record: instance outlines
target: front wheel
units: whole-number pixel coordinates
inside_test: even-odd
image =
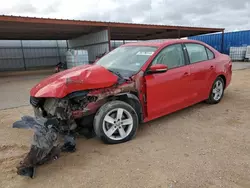
[[[210,93],[209,97],[206,102],[210,104],[216,104],[220,102],[223,97],[224,93],[224,87],[225,89],[224,84],[225,84],[223,79],[220,77],[218,77],[214,82],[211,90]]]
[[[138,117],[136,111],[128,104],[122,101],[110,101],[103,105],[98,111],[95,116],[94,121],[94,129],[97,136],[104,142],[110,144],[116,144],[128,141],[132,139],[136,134],[138,126]]]

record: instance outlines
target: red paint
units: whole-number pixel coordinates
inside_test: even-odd
[[[232,75],[232,63],[230,58],[226,55],[220,53],[216,50],[206,44],[202,42],[190,40],[168,40],[163,43],[151,43],[146,45],[151,46],[149,45],[160,47],[157,51],[142,68],[145,71],[152,61],[162,49],[169,45],[173,44],[184,43],[194,43],[201,44],[205,46],[211,50],[215,55],[215,59],[186,65],[182,67],[171,69],[164,73],[149,75],[145,76],[146,85],[147,107],[146,105],[147,114],[144,114],[144,122],[146,122],[154,119],[171,113],[184,108],[205,100],[208,98],[212,85],[217,76],[223,75],[226,79],[226,87],[230,84]]]
[[[169,69],[168,68],[166,65],[162,64],[155,64],[157,65],[153,65],[150,67],[150,71],[154,72],[161,71]]]
[[[38,84],[31,90],[30,95],[36,97],[49,97],[62,98],[71,92],[91,89],[100,88],[110,87],[116,83],[118,78],[113,74],[101,66],[97,65],[84,65],[80,66],[60,72],[43,80]]]
[[[77,111],[72,111],[72,115],[74,119],[81,118],[83,115],[83,111],[81,110],[75,110]]]
[[[146,83],[147,108],[148,110],[148,119],[152,119],[158,116],[158,117],[171,112],[178,109],[184,108],[189,101],[191,96],[190,79],[190,70],[187,66],[169,70],[167,72],[163,73],[148,75],[145,77]],[[185,74],[187,71],[188,75],[186,77]]]
[[[91,90],[88,95],[91,96],[95,96],[98,98],[97,102],[92,102],[87,105],[86,109],[88,109],[94,113],[105,101],[108,97],[121,93],[128,92],[137,93],[142,106],[144,121],[145,122],[187,107],[204,100],[208,98],[214,80],[219,76],[224,76],[226,80],[226,87],[230,84],[232,75],[232,63],[229,57],[220,53],[209,46],[201,42],[189,40],[168,40],[164,42],[140,43],[133,43],[123,45],[125,46],[132,46],[136,45],[147,46],[158,46],[157,50],[143,66],[139,72],[132,77],[130,81],[117,85],[117,77],[104,68],[95,64],[82,66],[67,70],[59,73],[42,81],[31,90],[31,95],[37,97],[54,97],[61,98],[72,92],[82,90]],[[185,42],[202,44],[211,50],[215,55],[215,59],[199,62],[192,64],[188,64],[184,66],[170,69],[165,72],[150,74],[144,74],[148,69],[152,61],[162,49],[169,45],[174,44],[187,43]],[[157,70],[158,68],[164,69],[168,67],[162,65],[155,65],[151,69]],[[80,116],[83,111],[77,111],[72,114],[77,117]]]

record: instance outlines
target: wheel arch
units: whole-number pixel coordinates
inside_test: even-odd
[[[219,77],[223,79],[224,83],[224,89],[225,89],[227,82],[225,75],[221,74],[216,77],[218,78]]]
[[[120,100],[127,103],[131,106],[133,107],[137,114],[139,121],[139,123],[143,122],[143,117],[144,119],[143,115],[142,106],[140,101],[136,93],[132,93],[126,92],[128,93],[121,93],[116,95],[109,99],[112,100]]]

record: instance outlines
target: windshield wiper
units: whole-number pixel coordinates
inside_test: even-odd
[[[108,69],[110,72],[118,76],[119,80],[119,82],[123,82],[127,80],[127,79],[122,76],[119,72]]]
[[[116,75],[120,78],[124,79],[122,75],[118,72],[108,69],[109,71]]]

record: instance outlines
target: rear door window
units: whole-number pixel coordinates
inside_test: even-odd
[[[191,43],[187,43],[185,44],[189,57],[191,65],[193,63],[195,63],[200,62],[208,60],[208,57],[207,52],[205,46],[198,44]]]

